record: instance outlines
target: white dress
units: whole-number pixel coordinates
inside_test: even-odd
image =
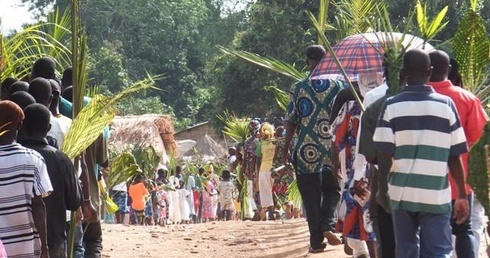
[[[190,195],[189,191],[188,191],[185,189],[178,189],[179,198],[180,202],[180,210],[181,220],[186,221],[188,221],[190,217],[190,209],[189,205],[187,201],[187,196]]]
[[[169,190],[169,194],[171,201],[169,209],[169,218],[172,222],[176,223],[180,223],[182,219],[181,214],[179,196],[179,190],[177,189],[173,190]]]
[[[189,193],[186,199],[189,207],[190,213],[190,215],[196,215],[196,213],[194,210],[194,201],[193,190],[196,187],[195,182],[194,176],[190,175],[189,174],[186,185],[186,189]]]

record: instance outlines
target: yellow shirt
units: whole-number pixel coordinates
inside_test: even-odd
[[[261,158],[260,172],[268,171],[272,168],[275,149],[275,146],[271,140],[264,140],[258,145],[256,153],[257,157]]]

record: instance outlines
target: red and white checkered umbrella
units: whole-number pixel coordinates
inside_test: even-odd
[[[429,44],[424,42],[421,38],[407,34],[403,37],[403,33],[396,33],[377,32],[375,33],[368,33],[352,35],[342,40],[333,46],[333,50],[351,81],[357,81],[358,74],[383,72],[383,58],[385,46],[390,42],[396,41],[398,42],[403,39],[402,44],[407,50],[412,49],[423,49],[428,52],[435,49]],[[343,79],[342,73],[331,55],[328,53],[320,62],[312,73],[311,79]]]

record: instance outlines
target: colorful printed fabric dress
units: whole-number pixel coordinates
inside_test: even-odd
[[[243,147],[243,154],[244,156],[242,164],[242,168],[244,168],[243,174],[247,176],[247,178],[253,182],[253,189],[247,189],[252,193],[254,202],[251,206],[260,206],[259,188],[258,181],[258,173],[256,167],[256,151],[259,141],[255,136],[251,136],[244,142]]]
[[[341,205],[339,211],[339,219],[337,223],[337,230],[341,231],[343,236],[356,239],[370,241],[375,240],[375,235],[372,229],[370,222],[368,207],[369,207],[369,200],[361,207],[354,197],[354,168],[353,168],[355,153],[356,141],[359,125],[361,110],[358,104],[354,101],[349,101],[343,105],[338,116],[332,124],[331,132],[333,136],[335,150],[339,155],[340,167],[346,171],[347,178],[343,180],[345,186],[341,196]],[[370,178],[369,175],[365,175],[364,178]]]

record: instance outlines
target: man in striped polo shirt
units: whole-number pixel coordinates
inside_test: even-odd
[[[0,101],[0,238],[5,247],[8,257],[48,257],[48,253],[46,237],[46,217],[44,204],[41,198],[48,195],[52,191],[52,187],[43,157],[38,152],[26,148],[16,143],[17,132],[21,125],[24,118],[24,113],[18,105],[10,101]]]
[[[448,167],[457,187],[458,197],[454,203],[454,217],[459,224],[465,222],[470,212],[464,182],[463,171],[460,155],[467,152],[466,139],[453,102],[450,98],[436,93],[427,85],[432,70],[429,55],[419,50],[410,50],[405,54],[402,73],[407,83],[402,92],[386,100],[373,139],[380,152],[394,160],[388,177],[390,202],[395,232],[396,258],[431,257],[449,257],[452,251],[450,222],[451,214],[451,190],[448,180]]]

